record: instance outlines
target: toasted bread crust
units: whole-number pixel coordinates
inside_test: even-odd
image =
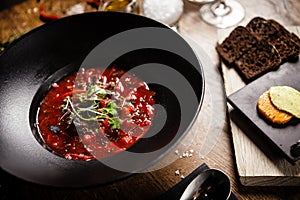
[[[291,120],[293,116],[290,114],[286,112],[279,110],[275,107],[271,101],[270,96],[270,92],[268,91],[266,91],[259,97],[257,105],[257,108],[260,114],[266,118],[269,121],[276,124],[284,124],[290,121]]]

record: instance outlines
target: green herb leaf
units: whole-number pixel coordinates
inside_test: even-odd
[[[114,102],[109,102],[106,104],[106,108],[104,108],[104,109],[106,113],[106,114],[110,114],[110,115],[114,116],[118,114],[117,109],[118,107],[116,103]]]
[[[117,108],[117,104],[114,102],[109,102],[106,104],[106,108],[115,109]]]
[[[96,95],[97,95],[98,99],[104,99],[107,94],[106,90],[102,88],[100,88],[100,89]]]
[[[120,125],[121,126],[123,122],[120,118],[116,117],[112,117],[114,118],[109,118],[109,123],[112,129],[120,129]]]

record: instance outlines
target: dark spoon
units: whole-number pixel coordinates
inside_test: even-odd
[[[215,169],[209,169],[200,173],[188,186],[183,193],[180,199],[181,200],[228,200],[230,196],[231,192],[231,188],[230,181],[227,175],[222,172],[222,171]]]

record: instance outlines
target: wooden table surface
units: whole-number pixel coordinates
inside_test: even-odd
[[[225,96],[222,92],[216,96],[211,94],[205,95],[216,99],[205,99],[202,110],[193,129],[198,134],[193,142],[187,143],[183,141],[178,147],[180,156],[186,150],[194,149],[193,156],[186,158],[180,158],[178,154],[175,162],[158,170],[145,173],[137,174],[126,179],[109,185],[82,189],[59,189],[42,187],[19,180],[11,176],[10,181],[11,188],[4,190],[1,199],[13,199],[13,197],[19,197],[23,199],[155,199],[176,184],[181,181],[180,176],[176,175],[174,171],[179,170],[180,175],[186,176],[203,163],[205,162],[209,167],[221,169],[229,176],[232,183],[232,192],[240,199],[300,199],[300,187],[247,187],[240,184],[237,175],[232,140],[230,131],[226,117]],[[39,3],[35,0],[2,0],[0,3],[0,41],[3,42],[10,38],[13,38],[45,23],[40,20],[38,11]],[[218,39],[217,34],[218,29],[204,23],[199,16],[199,6],[185,2],[184,13],[179,22],[179,30],[182,35],[191,39],[202,49],[205,49],[206,54],[213,70],[217,69],[219,65],[219,61],[218,56],[214,48]],[[245,25],[249,20],[255,16],[261,16],[267,18],[272,18],[287,26],[290,25],[300,25],[300,0],[239,0],[246,10],[246,15],[244,21],[240,24]],[[205,155],[199,156],[199,152],[204,145],[201,141],[206,133],[212,132],[219,132],[218,140],[216,140],[212,150]],[[225,118],[219,121],[223,124],[211,124],[212,120],[205,118],[206,114],[210,115],[210,108],[217,103],[222,106],[219,111],[221,116]],[[223,91],[222,84],[214,83],[211,80],[210,91],[217,87]],[[82,1],[76,0],[69,0],[69,2],[77,3]],[[175,152],[171,152],[170,156],[174,156]],[[214,76],[207,79],[213,80]],[[210,120],[208,124],[205,120]],[[0,187],[0,191],[5,184]]]

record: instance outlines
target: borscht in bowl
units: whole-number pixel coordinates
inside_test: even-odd
[[[189,132],[201,108],[204,96],[204,74],[201,64],[190,45],[177,32],[157,21],[135,14],[112,12],[92,12],[62,18],[32,30],[15,42],[0,55],[0,164],[2,169],[14,176],[30,182],[49,186],[73,188],[107,184],[123,179],[131,175],[144,172],[156,164],[163,167],[162,162],[176,148]]]
[[[39,132],[47,146],[53,152],[67,159],[74,160],[83,160],[87,161],[103,158],[125,150],[137,142],[141,136],[145,134],[151,125],[154,113],[154,98],[155,92],[150,90],[147,84],[134,75],[116,67],[109,68],[81,68],[79,71],[65,77],[57,83],[52,83],[50,89],[42,101],[38,110],[37,119],[37,125]]]

